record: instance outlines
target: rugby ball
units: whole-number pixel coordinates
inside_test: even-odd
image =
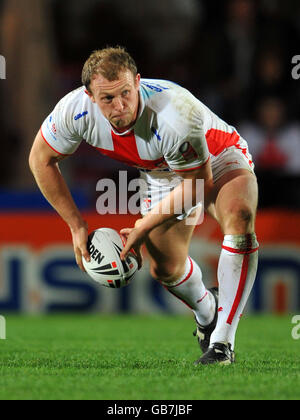
[[[128,285],[133,278],[138,268],[138,264],[137,259],[134,253],[130,252],[124,261],[121,260],[120,256],[125,244],[125,239],[116,230],[108,228],[100,228],[89,235],[87,247],[91,258],[90,262],[86,262],[85,258],[82,259],[83,265],[88,275],[95,281],[103,286],[113,288],[120,288]]]

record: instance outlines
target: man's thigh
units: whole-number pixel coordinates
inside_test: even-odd
[[[243,211],[247,212],[252,215],[253,222],[254,224],[258,201],[258,188],[256,176],[252,173],[244,169],[241,169],[229,172],[217,181],[214,188],[213,201],[207,209],[207,212],[217,220],[221,226],[222,229],[225,233],[226,229],[227,221],[233,217],[234,215]],[[250,229],[253,230],[253,225]]]

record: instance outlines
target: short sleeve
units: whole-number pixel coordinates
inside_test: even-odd
[[[202,126],[199,125],[192,129],[192,131],[186,137],[181,140],[176,140],[170,149],[165,152],[165,159],[169,167],[173,170],[177,172],[199,169],[208,161],[210,155],[209,152],[205,135]]]
[[[41,127],[41,133],[43,138],[48,145],[56,152],[61,155],[70,155],[74,153],[80,145],[82,138],[76,133],[72,127],[72,115],[68,116],[68,114],[62,103],[59,103],[50,115],[46,118]]]

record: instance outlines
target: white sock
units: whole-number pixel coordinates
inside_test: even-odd
[[[210,343],[211,345],[216,342],[229,343],[234,349],[235,341],[235,336],[239,322],[255,281],[257,271],[258,259],[258,250],[259,246],[255,234],[250,234],[246,235],[225,235],[218,270],[219,292],[219,309],[217,326],[212,335]]]
[[[162,282],[161,282],[167,290],[184,303],[193,311],[200,325],[205,326],[210,324],[213,320],[216,306],[214,297],[206,288],[202,280],[202,273],[200,268],[196,262],[189,256],[186,262],[186,267],[184,275],[174,283],[172,285]]]

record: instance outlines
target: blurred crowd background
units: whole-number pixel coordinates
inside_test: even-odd
[[[300,208],[300,80],[292,78],[292,58],[300,53],[300,0],[150,0],[0,0],[0,55],[5,56],[7,80],[0,80],[0,122],[1,126],[0,187],[2,191],[36,191],[36,186],[28,168],[28,156],[31,145],[39,127],[61,97],[81,85],[81,71],[83,63],[94,49],[118,45],[125,46],[135,59],[142,77],[168,79],[186,87],[221,117],[234,126],[247,141],[255,162],[260,188],[260,208]],[[78,152],[63,164],[63,170],[71,189],[84,191],[88,205],[95,208],[96,182],[102,177],[115,177],[117,169],[128,169],[105,157],[83,143]],[[130,176],[136,176],[135,170],[130,170]]]

